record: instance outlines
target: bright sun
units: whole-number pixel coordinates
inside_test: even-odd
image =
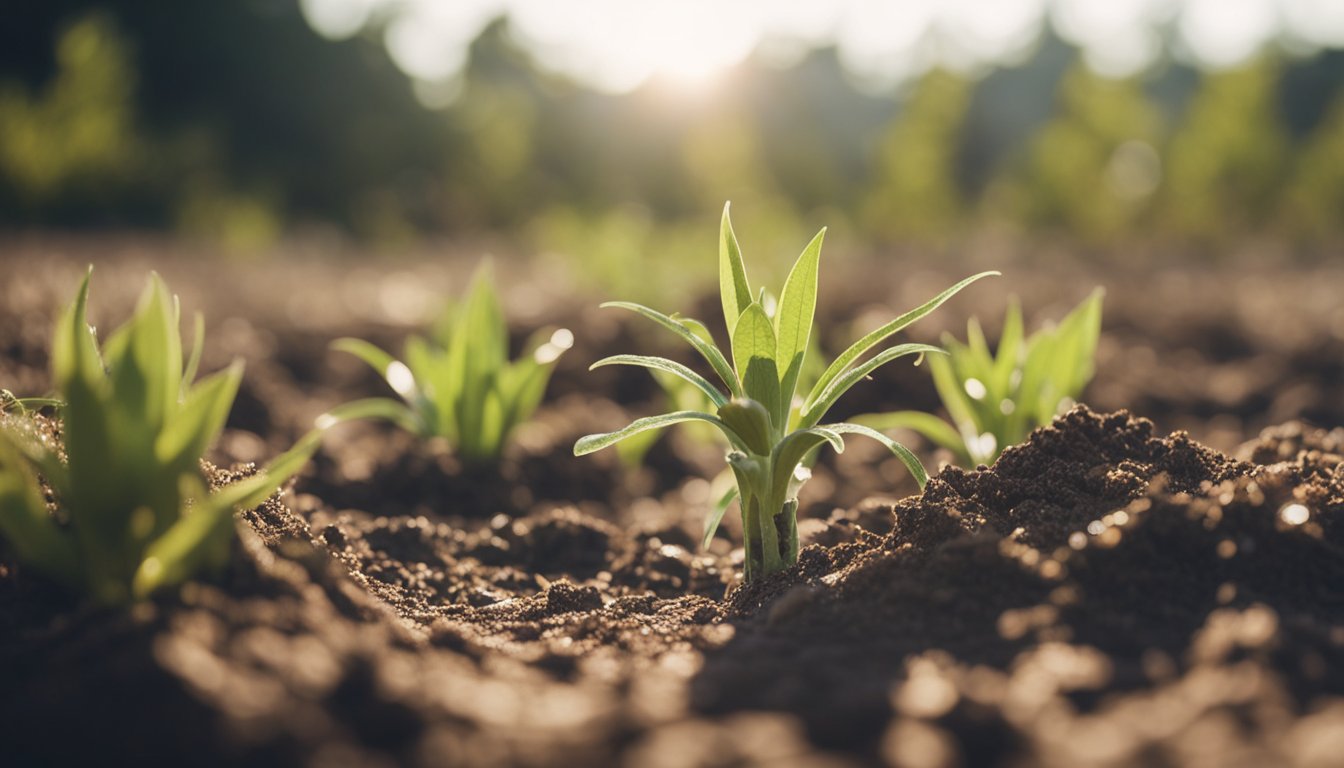
[[[722,4],[696,0],[644,0],[632,3],[627,0],[587,0],[576,4],[554,3],[547,10],[517,18],[517,31],[522,38],[537,43],[550,61],[564,70],[582,72],[585,79],[612,90],[628,90],[649,79],[661,79],[687,87],[703,87],[712,83],[723,71],[747,57],[756,43],[756,32],[750,24],[732,22]]]

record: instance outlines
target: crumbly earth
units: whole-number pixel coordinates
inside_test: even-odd
[[[698,552],[698,531],[723,454],[686,430],[657,442],[637,468],[608,451],[575,461],[572,440],[662,408],[662,395],[643,370],[586,367],[607,354],[637,351],[689,359],[632,318],[593,309],[600,300],[529,264],[502,279],[516,343],[542,324],[573,328],[578,344],[560,361],[543,406],[498,467],[465,467],[446,450],[377,426],[348,425],[332,435],[292,491],[246,514],[228,571],[125,613],[91,608],[56,590],[0,549],[0,764],[367,765],[709,766],[732,765],[1337,765],[1344,750],[1344,587],[1340,525],[1344,431],[1323,432],[1290,419],[1344,425],[1344,309],[1339,306],[1340,265],[1079,266],[994,252],[982,267],[1003,269],[910,329],[910,340],[933,342],[979,315],[992,339],[1008,294],[1019,295],[1033,325],[1060,315],[1098,283],[1108,289],[1096,375],[1084,398],[1101,412],[1126,407],[1155,421],[1076,410],[984,471],[942,470],[923,494],[882,448],[855,441],[841,458],[822,458],[802,498],[800,567],[763,584],[740,588],[740,531],[731,514],[707,553]],[[91,318],[105,328],[123,319],[152,267],[208,322],[204,371],[245,358],[247,374],[214,459],[213,482],[225,483],[286,447],[328,406],[388,391],[359,361],[327,351],[335,336],[364,337],[394,351],[440,297],[457,293],[475,258],[373,262],[298,255],[241,268],[179,252],[181,243],[0,239],[0,261],[24,264],[20,278],[0,281],[0,387],[27,396],[45,393],[51,321],[89,262],[97,262]],[[830,352],[977,268],[831,252],[819,302],[821,345]],[[893,364],[847,394],[835,415],[939,405],[925,370]],[[719,302],[706,295],[689,314],[712,319]],[[910,444],[932,468],[940,456],[915,439]]]
[[[655,766],[786,765],[1334,765],[1344,750],[1344,430],[1325,432],[1293,423],[1268,431],[1232,458],[1122,412],[1100,415],[1080,406],[979,471],[945,468],[920,496],[863,505],[810,526],[799,567],[750,588],[731,583],[732,552],[698,556],[682,527],[621,529],[570,505],[454,525],[438,516],[341,512],[308,493],[270,501],[242,518],[242,543],[226,575],[125,614],[79,606],[9,560],[0,573],[0,739],[7,766],[143,760],[146,764]],[[215,469],[216,483],[237,476]]]

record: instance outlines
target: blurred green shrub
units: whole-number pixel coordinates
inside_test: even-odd
[[[1067,73],[1060,84],[1055,115],[1033,136],[1023,158],[1007,168],[1004,175],[988,189],[985,203],[991,214],[1006,218],[1021,228],[1050,228],[1099,242],[1132,231],[1160,183],[1161,165],[1155,145],[1159,143],[1161,120],[1155,106],[1148,101],[1137,79],[1113,80],[1100,77],[1080,62]]]
[[[129,183],[145,150],[136,130],[133,97],[135,74],[128,47],[108,17],[96,13],[82,17],[60,34],[55,51],[57,74],[40,94],[30,94],[17,84],[0,82],[0,187],[7,187],[19,205],[30,211],[76,200],[88,202],[109,197]]]
[[[886,239],[913,238],[924,239],[945,237],[957,224],[964,214],[965,202],[957,185],[956,163],[960,131],[968,107],[972,84],[966,78],[944,70],[935,70],[923,76],[882,138],[878,152],[875,181],[863,208],[862,221],[867,230]]]
[[[1044,327],[1024,339],[1021,310],[1015,298],[1009,305],[996,353],[991,355],[978,319],[968,321],[967,344],[960,343],[946,333],[943,340],[948,356],[930,355],[927,361],[938,393],[953,423],[949,424],[927,413],[911,411],[863,415],[854,421],[876,429],[908,428],[915,430],[934,443],[953,452],[961,465],[968,468],[993,463],[1003,450],[1024,440],[1031,430],[1048,423],[1079,396],[1094,373],[1093,361],[1101,326],[1103,290],[1098,288],[1056,326]]]
[[[1267,55],[1236,68],[1204,75],[1199,88],[1164,152],[1167,168],[1160,215],[1166,227],[1178,235],[1216,241],[1267,225],[1275,217],[1289,164],[1289,142],[1278,116],[1276,90],[1281,64]]]
[[[366,341],[347,337],[333,342],[333,348],[357,356],[380,374],[401,399],[373,398],[353,401],[331,411],[340,418],[382,418],[424,438],[439,437],[447,439],[465,461],[478,464],[497,462],[514,428],[529,419],[540,403],[556,360],[573,345],[573,335],[566,329],[544,329],[533,336],[520,358],[508,362],[508,331],[487,263],[477,270],[465,303],[448,314],[428,337],[412,336],[407,340],[402,361]]]

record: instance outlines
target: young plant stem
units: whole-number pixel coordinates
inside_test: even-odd
[[[798,544],[796,519],[797,499],[789,499],[777,508],[773,508],[765,499],[749,490],[743,489],[742,497],[742,512],[744,532],[744,576],[746,581],[752,582],[788,568],[797,562]],[[764,479],[766,488],[773,487],[768,472]]]

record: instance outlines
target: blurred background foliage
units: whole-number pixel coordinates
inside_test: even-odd
[[[403,74],[383,43],[388,18],[374,16],[341,40],[317,34],[296,0],[193,2],[48,0],[9,7],[0,30],[0,228],[171,231],[243,251],[267,248],[281,238],[318,232],[390,248],[431,238],[497,233],[527,252],[581,255],[590,272],[639,287],[676,278],[677,269],[634,274],[624,267],[635,254],[657,266],[712,247],[714,213],[728,198],[750,249],[793,251],[821,221],[864,243],[950,247],[984,231],[1122,248],[1158,244],[1180,253],[1218,253],[1246,240],[1271,240],[1300,258],[1317,258],[1344,243],[1344,50],[1324,48],[1306,54],[1275,44],[1231,66],[1204,69],[1169,55],[1123,77],[1098,74],[1049,24],[1017,60],[959,71],[935,65],[898,83],[875,87],[848,73],[834,47],[820,46],[785,63],[754,53],[699,90],[654,78],[626,92],[611,92],[543,68],[502,17],[475,35],[459,73],[430,83]]]

